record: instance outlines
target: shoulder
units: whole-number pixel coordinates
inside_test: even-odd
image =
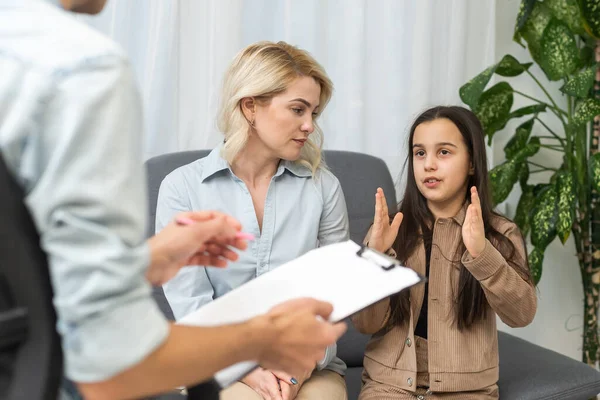
[[[338,189],[341,189],[341,185],[338,178],[329,170],[320,166],[315,173],[313,179],[317,187],[318,187],[322,190],[323,194],[327,196]]]
[[[124,51],[114,42],[77,19],[72,15],[44,2],[24,2],[22,6],[2,10],[0,14],[0,57],[5,58],[11,58],[21,63],[25,68],[41,71],[58,76],[64,76],[76,71],[100,66],[106,68],[129,68]]]
[[[201,158],[190,163],[177,168],[165,176],[160,187],[169,188],[172,190],[180,191],[189,186],[188,183],[195,182],[201,184],[205,163],[205,158]]]
[[[518,227],[513,221],[506,217],[498,214],[494,214],[490,221],[490,225],[497,231],[501,234],[507,236],[513,234],[517,234],[521,235],[520,229]]]

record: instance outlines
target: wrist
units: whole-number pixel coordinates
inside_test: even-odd
[[[365,243],[365,246],[377,251],[381,253],[386,253],[389,249],[382,248],[384,247],[382,246],[377,243],[371,244],[370,240]]]
[[[147,240],[147,244],[149,248],[150,257],[150,261],[149,266],[152,267],[159,267],[168,264],[168,259],[167,252],[164,251],[163,247],[160,242],[156,235]]]
[[[261,362],[265,352],[275,336],[273,326],[268,316],[263,315],[254,318],[245,323],[246,327],[243,329],[244,335],[248,345],[245,350],[249,351],[248,358]]]
[[[160,283],[161,274],[160,272],[164,266],[168,265],[168,259],[165,254],[160,248],[159,243],[152,236],[147,242],[149,250],[149,258],[150,256],[149,264],[146,270],[145,276],[147,281],[148,281],[153,285],[159,285]]]
[[[469,252],[472,258],[474,259],[478,257],[484,252],[486,245],[486,241],[484,240],[482,244],[476,247],[478,248],[474,249],[471,249],[474,251],[469,250]]]

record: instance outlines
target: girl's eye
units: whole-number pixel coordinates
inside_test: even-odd
[[[423,150],[418,150],[420,151],[415,152],[415,156],[421,157],[425,155],[423,154],[425,154]]]
[[[443,155],[448,155],[451,153],[447,150],[445,149],[441,149],[443,150],[440,150],[440,153]]]
[[[303,109],[301,108],[292,108],[292,111],[297,114],[300,115],[303,113]]]
[[[313,112],[312,114],[313,118],[315,118],[319,115],[318,114],[317,112]]]

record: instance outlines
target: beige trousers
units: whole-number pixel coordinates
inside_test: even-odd
[[[496,400],[499,398],[498,385],[492,385],[480,390],[469,392],[442,392],[431,393],[429,389],[428,358],[427,341],[415,335],[416,347],[417,369],[417,387],[414,393],[405,390],[380,383],[372,380],[363,372],[363,386],[358,400]]]
[[[314,371],[310,378],[302,385],[295,400],[347,400],[347,394],[345,381],[343,377],[332,371],[328,370]],[[263,400],[262,396],[260,395],[251,388],[243,383],[238,382],[221,392],[220,400]]]

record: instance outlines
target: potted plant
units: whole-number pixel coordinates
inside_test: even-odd
[[[522,120],[505,147],[506,161],[490,170],[494,204],[502,203],[518,183],[522,191],[514,218],[525,237],[530,236],[529,261],[536,284],[541,277],[545,248],[557,237],[564,243],[571,234],[575,243],[584,293],[583,361],[595,367],[599,354],[598,314],[600,287],[600,208],[597,203],[600,190],[600,153],[598,153],[599,123],[595,117],[600,115],[600,91],[597,80],[600,61],[600,0],[522,0],[516,22],[514,40],[528,48],[533,62],[522,63],[510,55],[506,55],[496,64],[489,67],[460,88],[460,97],[481,119],[489,144],[497,132],[501,131],[511,119],[518,118]],[[528,74],[544,93],[545,97],[540,99],[523,92],[504,80],[486,88],[494,74],[507,78]],[[546,81],[562,81],[561,98],[553,98],[547,89],[548,83],[538,79],[530,70],[534,62],[544,71]],[[562,160],[558,167],[531,159],[541,148],[550,149]],[[535,184],[529,182],[530,175],[549,171],[551,175],[547,182]],[[521,96],[531,101],[530,105],[512,110],[514,96]],[[550,125],[558,125],[561,129],[551,129]]]

